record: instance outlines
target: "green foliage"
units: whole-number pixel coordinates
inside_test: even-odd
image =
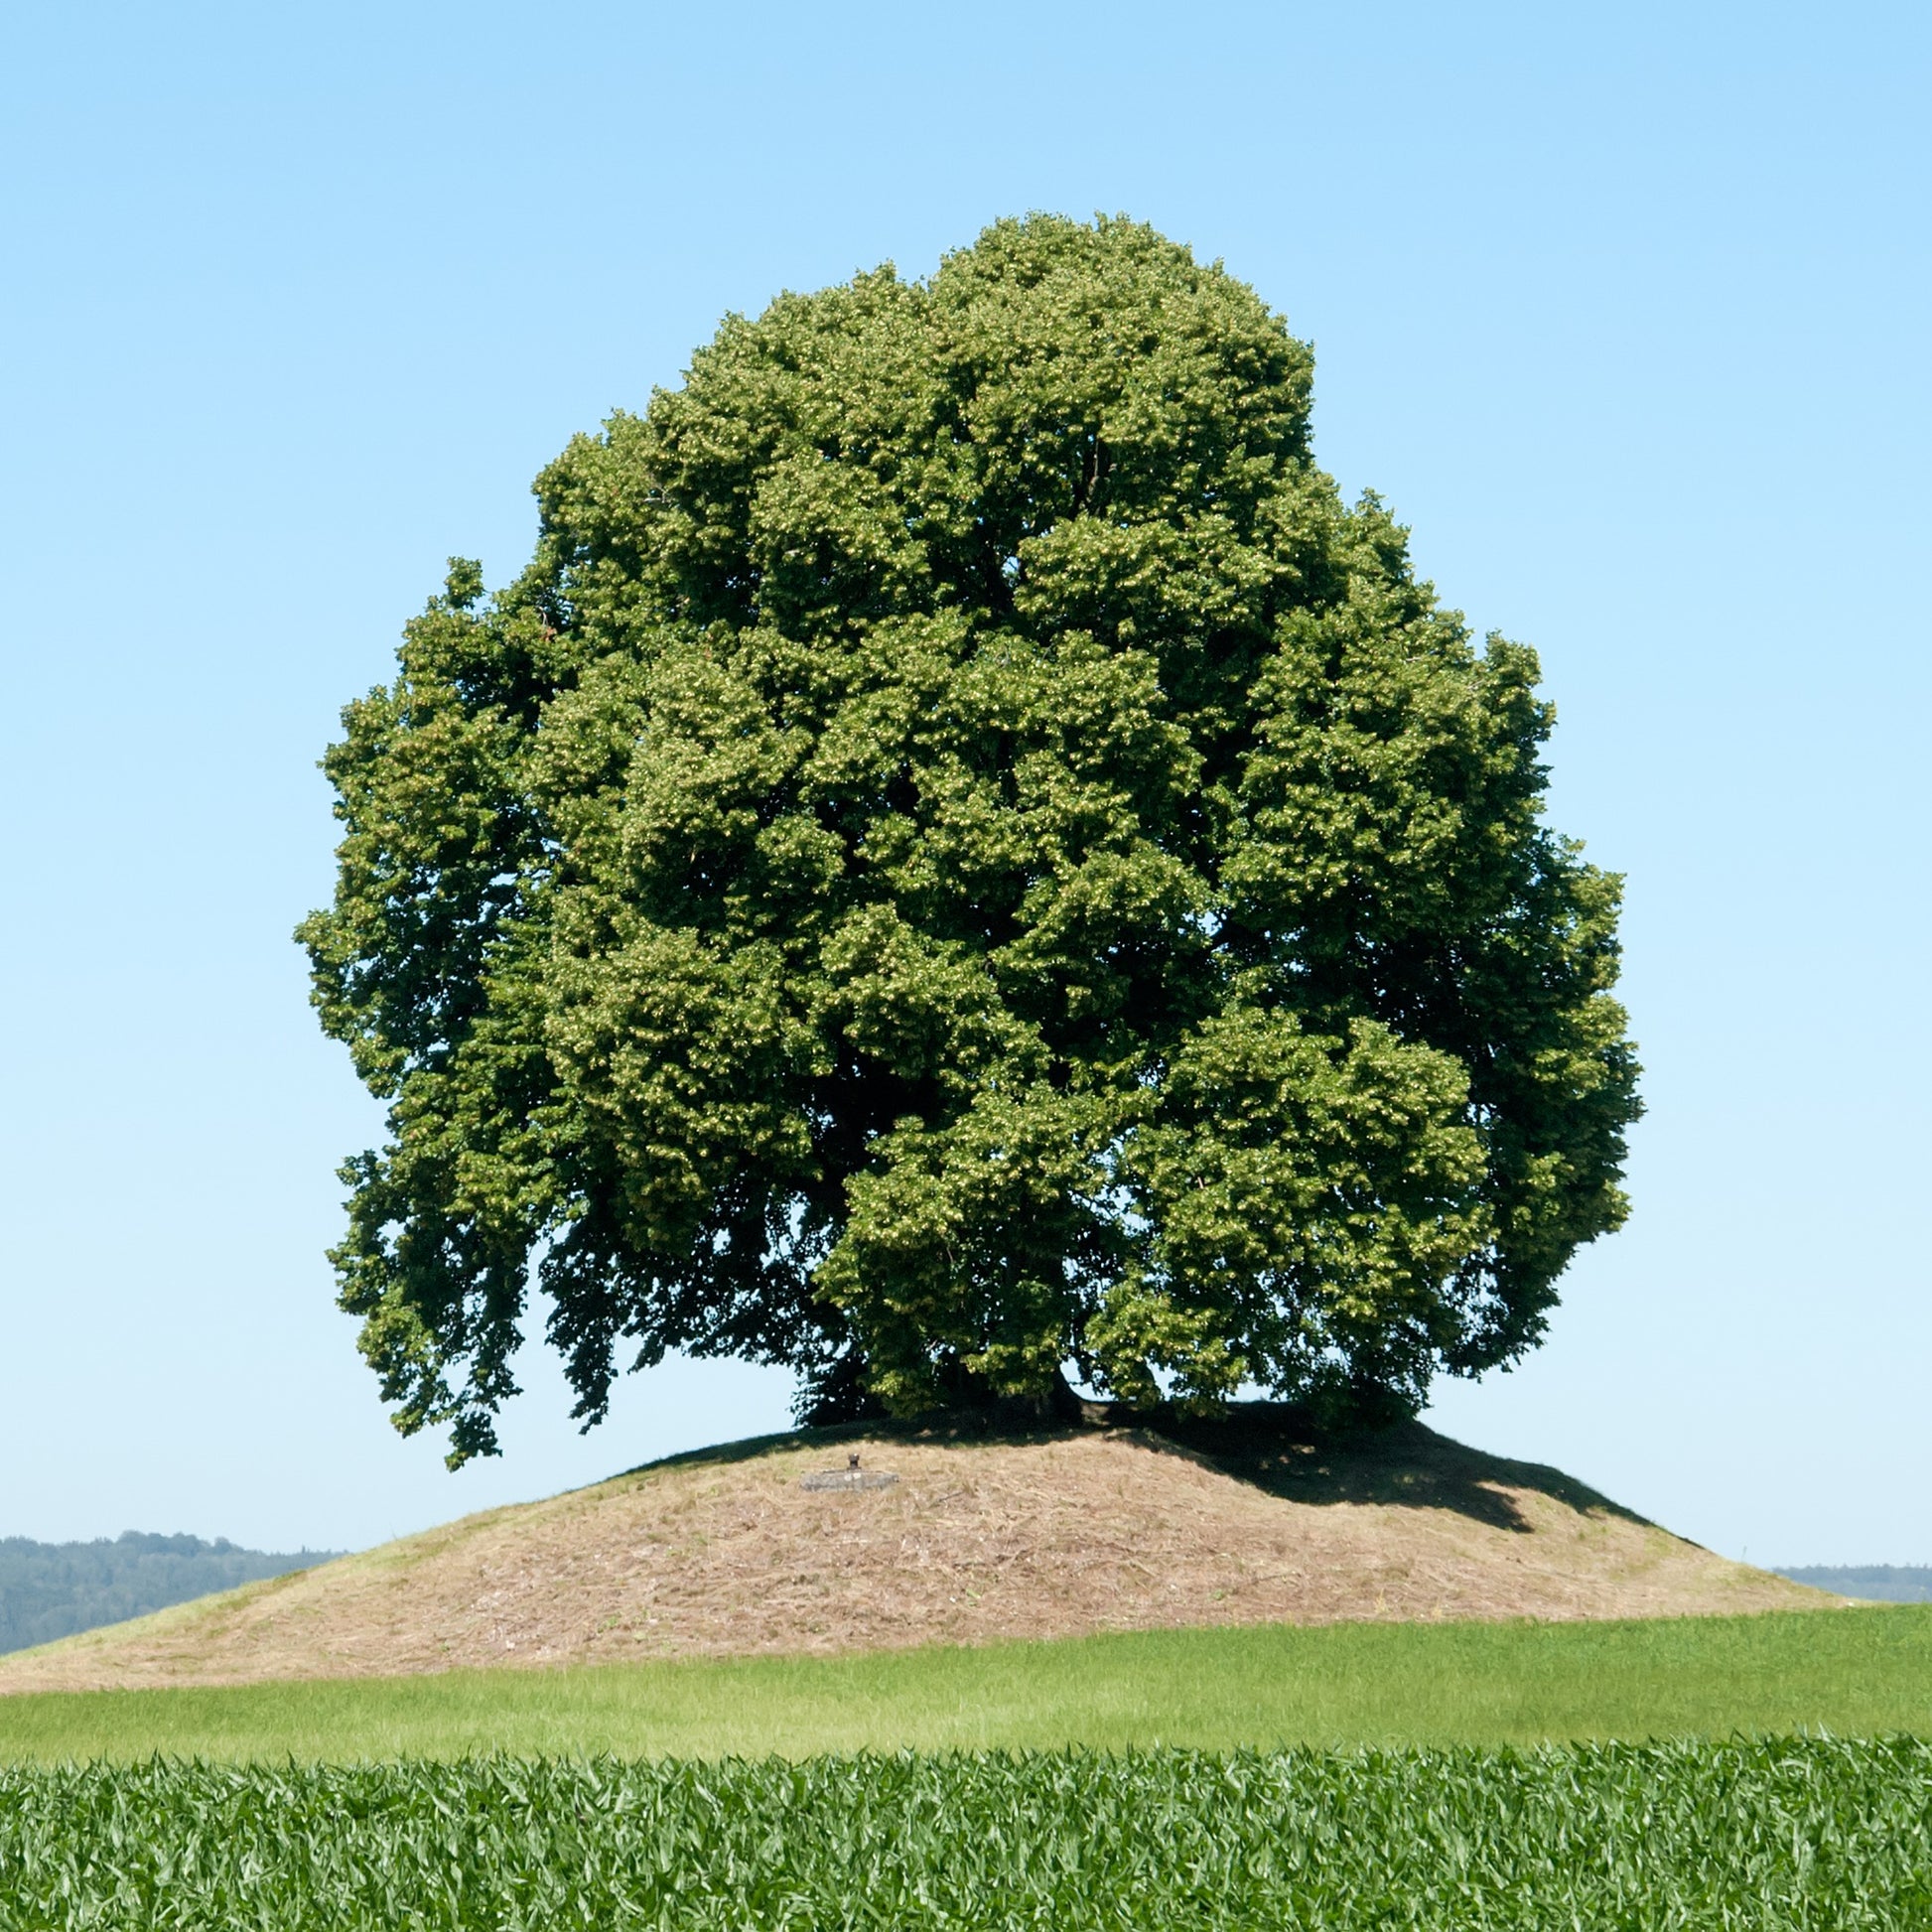
[[[1506,1751],[869,1757],[712,1764],[474,1760],[460,1764],[245,1771],[182,1764],[0,1773],[0,1910],[21,1932],[85,1927],[434,1928],[676,1927],[844,1928],[1168,1927],[1452,1928],[1693,1927],[1870,1928],[1923,1924],[1932,1913],[1932,1747],[1919,1741],[1787,1740]]]
[[[528,571],[492,600],[470,563],[406,632],[396,682],[352,706],[328,760],[345,829],[336,904],[304,924],[322,1019],[390,1107],[391,1143],[350,1163],[350,1229],[335,1260],[400,1427],[452,1424],[455,1459],[489,1449],[534,1256],[583,1418],[603,1415],[619,1354],[737,1353],[799,1368],[816,1415],[1002,1398],[1045,1402],[1068,1364],[1100,1390],[1210,1406],[1245,1382],[1300,1400],[1414,1409],[1433,1375],[1505,1363],[1535,1341],[1573,1249],[1614,1225],[1636,1072],[1614,1000],[1616,884],[1540,823],[1549,712],[1531,651],[1493,636],[1481,649],[1410,569],[1403,533],[1372,496],[1348,508],[1309,453],[1310,353],[1248,288],[1138,224],[1002,222],[920,284],[881,271],[725,325],[678,389],[573,443],[537,483],[542,532]]]
[[[48,1545],[23,1538],[0,1539],[0,1653],[40,1644],[76,1632],[120,1621],[252,1581],[278,1576],[325,1560],[330,1553],[271,1554],[237,1548],[222,1538],[210,1543],[193,1536],[126,1532],[119,1539]]]

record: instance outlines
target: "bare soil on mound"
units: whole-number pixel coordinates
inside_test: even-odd
[[[1627,1512],[1554,1470],[1482,1455],[1417,1425],[1341,1445],[1300,1439],[1281,1415],[1260,1405],[1214,1426],[1065,1428],[997,1435],[974,1428],[817,1431],[671,1459],[544,1502],[490,1511],[350,1558],[0,1660],[0,1692],[421,1673],[461,1667],[586,1664],[662,1657],[827,1652],[1263,1621],[1637,1617],[1830,1606],[1842,1600],[1723,1559]],[[875,1489],[802,1490],[805,1473],[844,1466],[849,1452],[899,1480]]]

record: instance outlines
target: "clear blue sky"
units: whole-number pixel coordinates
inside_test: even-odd
[[[890,259],[917,274],[1002,212],[1126,210],[1228,262],[1316,345],[1318,452],[1346,488],[1383,491],[1449,603],[1539,647],[1558,706],[1553,816],[1629,881],[1627,994],[1648,1071],[1629,1228],[1578,1261],[1547,1346],[1515,1373],[1446,1393],[1438,1423],[1479,1445],[1558,1463],[1691,1536],[1757,1561],[1932,1561],[1927,960],[1928,439],[1928,15],[1901,7],[1068,6],[95,5],[16,7],[0,30],[0,569],[5,595],[5,1272],[0,1284],[0,1535],[191,1529],[270,1546],[350,1545],[783,1421],[783,1376],[677,1363],[626,1384],[605,1429],[579,1440],[553,1373],[534,1360],[499,1462],[448,1477],[436,1444],[389,1431],[322,1259],[340,1218],[336,1163],[376,1131],[343,1054],[316,1034],[289,928],[330,891],[333,827],[315,762],[344,701],[386,676],[398,628],[461,551],[507,578],[534,534],[528,481],[569,435],[672,382],[721,315]]]

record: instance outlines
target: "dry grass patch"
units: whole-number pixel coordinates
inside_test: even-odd
[[[540,1666],[662,1657],[837,1652],[1197,1625],[1394,1620],[1645,1617],[1824,1606],[1840,1600],[1725,1560],[1648,1523],[1552,1470],[1485,1456],[1416,1425],[1344,1446],[1308,1441],[1282,1413],[1258,1406],[1219,1425],[1170,1430],[1078,1426],[1007,1435],[958,1430],[824,1430],[676,1458],[538,1503],[486,1512],[357,1556],[0,1660],[0,1692],[385,1675],[489,1665]],[[849,1451],[900,1478],[892,1487],[844,1493],[801,1490],[804,1473],[842,1465]]]

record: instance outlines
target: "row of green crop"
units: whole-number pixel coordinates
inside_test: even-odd
[[[176,1764],[0,1771],[0,1926],[14,1928],[544,1928],[1137,1927],[1921,1927],[1932,1922],[1932,1744],[1798,1739],[1504,1750],[896,1756],[708,1764],[515,1759],[290,1769]]]

